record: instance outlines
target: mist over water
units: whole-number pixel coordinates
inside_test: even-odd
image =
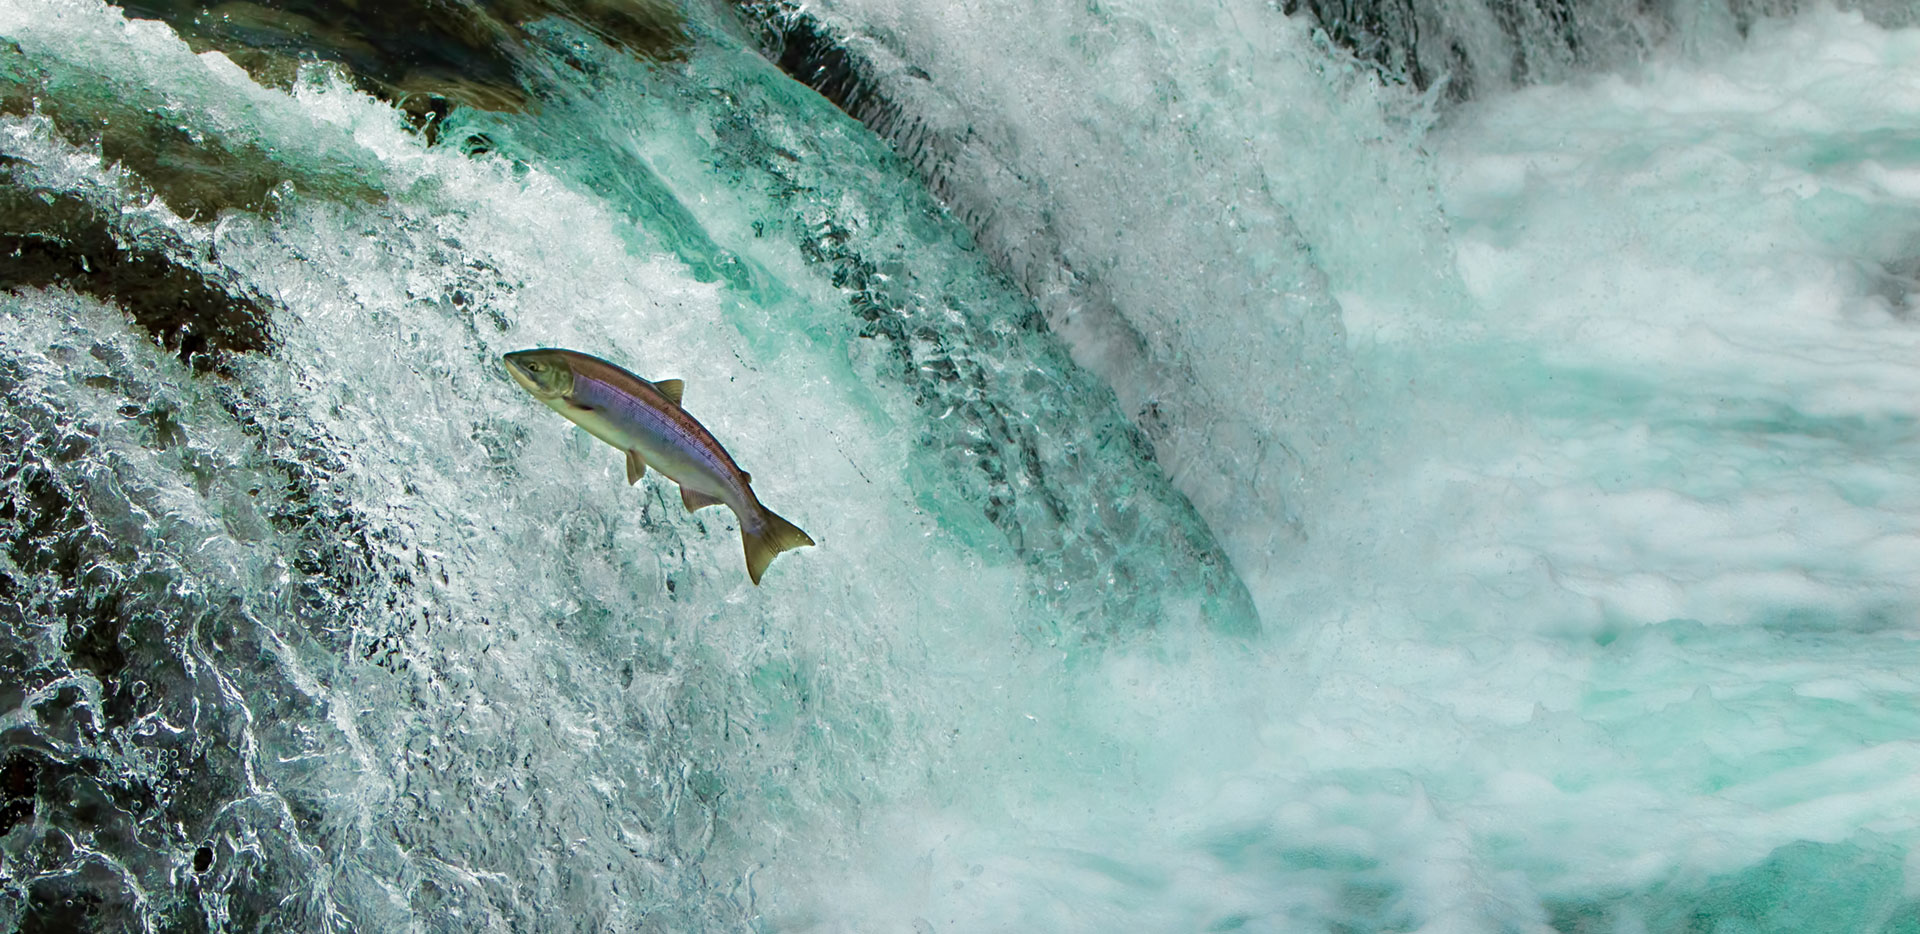
[[[674,52],[639,54],[605,29],[544,12],[514,24],[512,94],[475,92],[432,116],[365,94],[344,71],[311,63],[284,84],[92,0],[21,0],[0,9],[0,180],[7,185],[0,402],[0,921],[17,930],[1434,931],[1901,931],[1920,924],[1911,864],[1920,804],[1914,632],[1920,549],[1914,306],[1920,231],[1920,31],[1830,8],[1727,19],[1450,102],[1443,84],[1399,85],[1278,9],[830,3],[809,11],[862,56],[877,108],[857,122],[762,58],[731,10],[688,8]],[[686,385],[686,404],[754,475],[759,495],[818,539],[748,585],[731,515],[687,512],[658,477],[629,488],[618,456],[523,395],[498,356],[534,345],[577,348]]]

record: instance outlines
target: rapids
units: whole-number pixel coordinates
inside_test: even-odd
[[[1422,4],[1406,22],[1231,0],[1208,8],[1125,3],[493,4],[328,20],[302,6],[7,0],[0,9],[0,924],[21,931],[1906,931],[1920,928],[1920,411],[1920,32],[1899,9]],[[499,366],[505,351],[574,347],[686,385],[685,402],[818,547],[787,553],[752,587],[726,510],[689,515],[658,477],[628,487],[619,456],[525,397]]]

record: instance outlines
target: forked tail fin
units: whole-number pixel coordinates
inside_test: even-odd
[[[767,567],[778,554],[786,550],[815,544],[813,540],[801,529],[762,506],[759,506],[759,531],[749,531],[747,522],[741,522],[747,568],[752,582],[757,586]]]

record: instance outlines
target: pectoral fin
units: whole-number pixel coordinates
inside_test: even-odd
[[[679,379],[668,379],[654,382],[655,388],[665,397],[677,405],[681,403],[684,387],[683,381]]]
[[[636,448],[626,452],[626,464],[627,480],[630,485],[638,482],[645,474],[647,467],[640,453]]]
[[[686,487],[682,485],[681,490],[683,503],[688,512],[693,512],[706,507],[722,504],[722,500]]]

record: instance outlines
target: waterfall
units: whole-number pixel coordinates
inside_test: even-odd
[[[1904,930],[1912,925],[1920,503],[1913,312],[1920,227],[1920,33],[1902,4],[1133,3],[493,3],[405,6],[12,0],[0,14],[0,924],[19,931],[1821,931]],[[729,511],[688,512],[658,476],[628,485],[620,456],[528,397],[504,373],[501,354],[540,345],[576,348],[685,386],[685,405],[753,476],[757,492],[816,539],[749,584]]]

